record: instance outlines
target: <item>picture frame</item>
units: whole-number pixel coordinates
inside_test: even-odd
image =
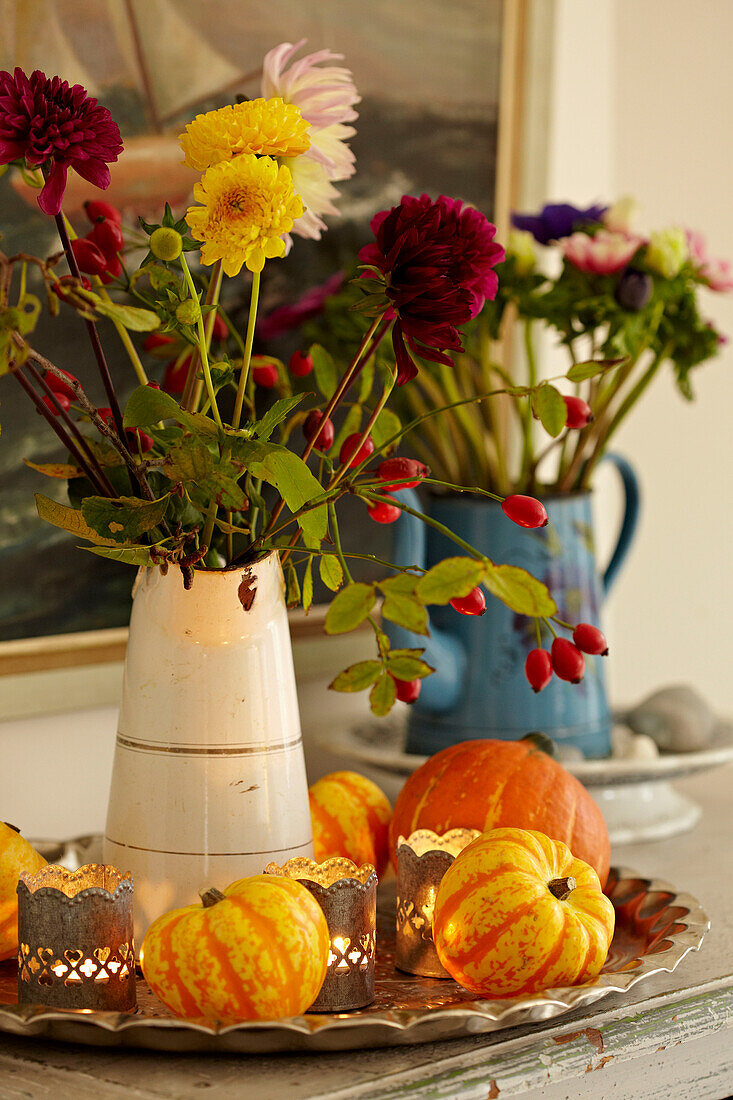
[[[33,689],[34,682],[66,683],[62,698],[54,696],[53,709],[71,709],[80,705],[104,705],[117,699],[127,636],[127,628],[120,626],[106,629],[70,631],[0,641],[0,690],[3,700],[3,717],[14,718],[50,710],[50,701]],[[496,122],[496,162],[491,216],[498,226],[498,239],[504,240],[509,227],[509,215],[526,189],[527,165],[535,162],[524,141],[528,109],[536,112],[543,102],[547,72],[533,62],[533,54],[543,51],[551,3],[543,14],[527,0],[464,0],[462,8],[482,9],[487,17],[500,11],[498,95]],[[311,624],[296,623],[294,638],[317,630],[317,615],[311,614]],[[542,127],[536,128],[535,141],[547,139]],[[308,47],[315,48],[322,44],[312,35]],[[434,0],[438,6],[448,10],[441,0]],[[72,0],[56,0],[60,6]],[[228,0],[214,0],[214,6]]]

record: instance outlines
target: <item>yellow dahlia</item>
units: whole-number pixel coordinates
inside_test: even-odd
[[[197,115],[179,138],[187,166],[202,172],[214,165],[243,153],[289,157],[296,157],[310,148],[309,124],[296,105],[284,102],[281,98],[258,98]]]
[[[285,165],[280,166],[269,156],[258,157],[252,154],[242,154],[208,168],[194,188],[194,199],[203,205],[190,207],[187,212],[187,220],[192,236],[203,243],[201,259],[206,266],[222,260],[224,272],[229,276],[237,275],[244,263],[250,271],[261,272],[266,259],[285,255],[285,243],[281,236],[290,232],[294,221],[303,214],[302,200],[294,192],[291,172]]]

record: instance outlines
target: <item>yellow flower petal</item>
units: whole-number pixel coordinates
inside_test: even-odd
[[[291,171],[270,157],[242,154],[207,169],[194,189],[194,197],[203,205],[190,207],[186,214],[192,237],[202,242],[201,261],[208,266],[221,259],[224,271],[229,276],[238,274],[244,264],[252,271],[261,271],[266,259],[282,256],[286,250],[281,236],[292,229],[293,221],[303,214],[301,197],[294,195]]]
[[[310,147],[309,124],[301,115],[299,108],[278,98],[268,99],[260,98],[197,115],[179,138],[187,166],[202,172],[215,165],[245,153],[274,156],[295,157],[307,151]]]

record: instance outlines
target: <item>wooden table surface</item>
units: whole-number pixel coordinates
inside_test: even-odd
[[[54,1044],[0,1034],[0,1099],[33,1097],[74,1098],[195,1100],[208,1094],[220,1100],[394,1100],[427,1098],[481,1100],[519,1096],[547,1100],[594,1098],[676,1100],[720,1100],[733,1094],[733,884],[730,849],[733,841],[733,770],[725,767],[679,783],[677,788],[704,806],[703,820],[693,832],[669,840],[619,847],[613,851],[613,863],[629,866],[644,875],[664,878],[698,898],[713,924],[700,952],[688,955],[673,974],[654,976],[626,995],[610,995],[595,1006],[551,1021],[447,1042],[342,1054],[248,1056],[178,1055]]]

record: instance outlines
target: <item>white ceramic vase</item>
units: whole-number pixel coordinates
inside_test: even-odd
[[[192,588],[185,592],[180,570],[172,567],[164,577],[157,569],[142,569],[135,588],[104,845],[104,861],[133,874],[137,947],[150,923],[168,909],[198,901],[198,892],[211,885],[221,889],[235,879],[261,872],[269,861],[314,855],[305,768],[282,571],[277,553],[243,569],[196,572]]]

